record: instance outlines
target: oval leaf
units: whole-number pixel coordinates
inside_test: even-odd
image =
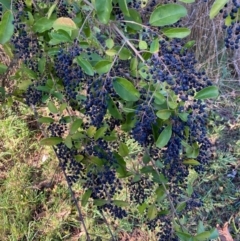
[[[129,21],[136,22],[136,24],[132,23],[126,23],[126,25],[130,28],[134,30],[137,30],[138,31],[142,29],[142,26],[138,24],[142,24],[142,21],[140,13],[134,9],[129,9],[129,16],[125,16],[125,19]]]
[[[65,17],[61,17],[57,19],[53,22],[53,23],[52,27],[56,30],[60,30],[58,29],[64,30],[68,32],[70,31],[68,30],[73,30],[77,29],[77,27],[73,20],[69,18]]]
[[[62,138],[58,137],[49,137],[51,138],[46,138],[41,140],[40,143],[42,145],[51,145],[49,146],[60,144],[62,142]]]
[[[39,123],[53,123],[54,121],[55,120],[49,117],[40,117],[38,120]]]
[[[118,3],[120,8],[124,15],[129,16],[130,15],[127,3],[127,0],[118,0]]]
[[[2,20],[0,24],[0,44],[4,44],[9,41],[12,36],[14,32],[14,28],[13,21],[14,20],[13,15],[11,11],[7,11],[3,14],[2,19]]]
[[[53,102],[50,101],[48,104],[48,108],[50,111],[51,112],[55,114],[56,114],[58,113],[58,109],[56,107]]]
[[[191,159],[187,159],[189,160],[185,160],[184,159],[183,164],[188,165],[194,165],[195,166],[200,165],[200,162],[196,161],[198,160]]]
[[[78,129],[80,127],[82,123],[82,119],[79,119],[75,120],[72,124],[70,128],[70,134],[74,134]]]
[[[159,110],[156,114],[159,118],[165,120],[169,119],[169,118],[171,115],[172,111],[167,109],[163,109],[165,110]]]
[[[169,25],[175,23],[183,17],[187,15],[187,11],[186,8],[181,5],[175,4],[168,4],[164,5],[161,5],[155,9],[152,13],[150,17],[149,23],[153,26],[164,26]]]
[[[86,60],[79,56],[75,58],[77,59],[76,60],[78,64],[83,70],[85,73],[91,76],[95,75],[94,74],[94,70],[91,64]]]
[[[123,100],[130,101],[136,101],[139,99],[140,95],[140,94],[138,91],[131,82],[124,78],[118,77],[116,77],[113,82],[113,87],[116,92]]]
[[[119,146],[119,151],[118,151],[120,156],[124,157],[128,155],[129,154],[129,150],[126,144],[121,142]]]
[[[170,38],[184,38],[190,34],[191,33],[190,29],[186,28],[171,28],[169,29],[163,30],[163,34]]]
[[[210,19],[213,19],[220,11],[224,6],[225,4],[229,2],[229,0],[215,0],[215,1],[212,6],[210,12],[209,17],[210,15]]]
[[[125,207],[129,206],[129,203],[125,201],[119,200],[113,200],[113,204],[114,204],[119,207]]]
[[[54,21],[54,20],[46,18],[48,17],[43,17],[43,18],[38,19],[33,26],[34,33],[35,32],[42,33],[52,28]]]
[[[107,60],[103,60],[99,61],[95,66],[95,69],[98,74],[103,74],[109,72],[111,68],[112,64],[112,62]]]
[[[172,125],[167,125],[169,126],[165,127],[166,128],[162,131],[157,140],[156,145],[158,148],[162,148],[162,147],[166,146],[170,139],[172,135]]]
[[[158,213],[157,207],[153,204],[148,208],[148,212],[147,215],[150,220],[153,220],[155,217],[156,219],[156,217]]]
[[[84,194],[81,201],[81,205],[84,207],[85,207],[88,201],[88,200],[90,197],[92,193],[92,190],[88,189]]]
[[[150,46],[150,52],[153,53],[157,53],[159,50],[159,39],[154,39],[156,40],[153,40]]]
[[[207,87],[203,89],[196,93],[195,98],[196,99],[204,99],[213,98],[217,98],[219,94],[218,88],[215,86],[211,86]]]
[[[104,24],[107,24],[110,18],[111,13],[112,9],[112,0],[98,0],[96,1],[95,2],[95,6],[97,15],[100,22]]]

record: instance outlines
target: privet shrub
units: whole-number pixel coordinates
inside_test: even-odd
[[[71,190],[74,184],[80,182],[85,191],[84,195],[80,197],[83,207],[91,198],[102,215],[106,212],[119,219],[127,218],[130,212],[129,205],[134,204],[150,230],[155,231],[158,240],[204,240],[217,237],[216,230],[205,231],[200,227],[196,235],[190,234],[179,221],[179,217],[190,210],[203,204],[191,186],[185,183],[190,168],[202,173],[211,155],[206,126],[207,120],[204,99],[217,97],[218,91],[203,71],[197,71],[195,67],[196,61],[190,49],[194,42],[187,42],[183,39],[190,34],[190,30],[181,25],[181,19],[187,16],[187,11],[183,4],[194,2],[194,0],[169,1],[101,0],[90,1],[84,0],[41,1],[37,0],[7,1],[1,0],[2,4],[1,11],[0,42],[11,59],[20,61],[20,67],[12,79],[17,82],[14,91],[9,92],[2,80],[1,97],[2,103],[16,99],[24,102],[33,109],[47,136],[40,143],[53,146]],[[209,14],[211,18],[217,15],[228,1],[216,0]],[[132,138],[137,142],[141,151],[137,157],[132,155],[127,141]],[[232,44],[230,38],[234,23],[230,25],[226,23],[228,35],[225,45],[237,47],[238,42]],[[234,7],[227,19],[235,20],[239,4],[233,1]],[[121,200],[115,199],[127,189],[128,199]],[[48,108],[49,116],[41,116],[40,110],[44,107]],[[0,64],[2,76],[7,72],[7,66]],[[85,224],[79,207],[80,220]],[[87,241],[91,239],[85,227]],[[132,162],[138,163],[133,168]],[[234,27],[236,33],[239,27]]]

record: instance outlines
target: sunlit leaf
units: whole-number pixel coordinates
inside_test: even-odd
[[[187,15],[187,11],[186,8],[181,5],[175,4],[164,4],[166,5],[161,5],[156,8],[152,13],[150,17],[149,23],[153,26],[163,26],[170,25],[177,22],[179,20]]]
[[[166,146],[170,139],[172,135],[172,125],[170,124],[167,126],[166,126],[159,136],[157,140],[156,145],[158,148],[162,148],[162,147]]]
[[[10,40],[14,32],[14,28],[13,21],[14,20],[13,15],[11,11],[7,11],[3,14],[2,19],[2,21],[0,23],[0,44],[4,44]]]
[[[224,5],[228,3],[230,1],[228,0],[215,0],[210,10],[209,17],[210,15],[210,19],[212,19],[219,13],[222,8],[223,10]]]
[[[136,101],[139,99],[140,95],[140,94],[138,91],[131,82],[124,78],[118,77],[116,77],[113,82],[113,87],[116,92],[123,100],[130,101]]]
[[[219,94],[218,88],[215,86],[211,86],[207,87],[203,89],[196,93],[195,98],[196,99],[204,99],[213,98],[217,98]]]

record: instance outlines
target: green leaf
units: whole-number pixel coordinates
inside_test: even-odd
[[[113,48],[114,49],[109,49],[104,52],[109,56],[111,56],[111,57],[116,55],[117,54],[117,50]]]
[[[38,62],[38,69],[40,73],[43,73],[45,70],[46,62],[46,58],[42,57],[44,58],[41,58]]]
[[[165,190],[163,186],[162,185],[158,185],[160,186],[155,190],[157,191],[155,191],[157,196],[157,200],[158,202],[162,201],[162,200],[165,196]]]
[[[48,102],[48,109],[49,109],[51,113],[57,114],[58,113],[58,109],[56,107],[53,102],[49,101],[51,102]]]
[[[77,155],[74,157],[76,161],[81,162],[84,158],[84,156],[82,155]]]
[[[131,53],[127,48],[123,47],[119,53],[119,59],[123,60],[127,60],[131,57]],[[116,50],[119,51],[120,47],[116,47]]]
[[[58,30],[57,32],[54,31],[50,33],[50,37],[52,38],[49,42],[50,45],[56,45],[61,43],[70,42],[71,42],[71,38],[69,34],[70,33],[65,32],[67,31],[62,30]]]
[[[186,208],[186,201],[185,201],[178,203],[178,204],[176,208],[176,211],[179,212],[180,212]]]
[[[147,207],[147,204],[145,202],[143,203],[138,206],[138,210],[140,214],[143,214]]]
[[[156,205],[153,204],[149,206],[147,215],[150,221],[151,220],[152,220],[157,217],[158,211]]]
[[[60,144],[62,142],[62,138],[58,137],[51,137],[43,139],[40,141],[41,146],[42,145],[51,145],[49,146]]]
[[[7,66],[1,63],[0,64],[0,74],[4,74],[8,68]]]
[[[70,30],[76,30],[77,28],[77,27],[73,20],[67,17],[61,17],[57,19],[53,22],[52,27],[56,30],[60,30],[60,29],[65,31],[69,33],[72,31]]]
[[[144,50],[148,48],[148,45],[146,41],[139,41],[139,48],[140,50]]]
[[[159,43],[159,39],[154,39],[156,40],[153,40],[150,46],[150,51],[151,53],[155,53],[159,52],[159,46],[160,48]]]
[[[94,70],[91,64],[86,60],[79,56],[75,58],[79,66],[82,68],[85,73],[91,76],[95,75],[94,74]]]
[[[42,33],[52,28],[54,21],[53,19],[48,19],[47,17],[43,17],[39,19],[38,19],[33,26],[33,31],[35,32]]]
[[[167,102],[169,107],[172,109],[176,109],[178,105],[178,103],[174,101],[169,101]]]
[[[186,122],[187,122],[188,118],[188,115],[190,114],[186,113],[178,113],[179,118],[183,121]]]
[[[191,32],[190,29],[186,28],[169,28],[171,29],[167,29],[162,31],[164,35],[170,38],[184,38],[188,36]]]
[[[217,239],[219,236],[218,230],[215,228],[214,228],[209,231],[210,233],[209,239],[211,240],[212,239]]]
[[[113,82],[113,87],[116,92],[123,100],[130,101],[136,101],[140,98],[140,94],[138,91],[131,82],[124,78],[118,77],[116,77]]]
[[[185,3],[194,3],[196,1],[194,0],[178,0]]]
[[[230,1],[228,0],[215,0],[215,1],[212,6],[210,12],[209,17],[210,15],[210,19],[212,19],[219,13],[222,8],[223,10],[224,5],[228,3]]]
[[[196,99],[204,99],[213,98],[217,98],[219,94],[218,88],[215,86],[211,86],[207,87],[203,89],[196,93],[195,98]]]
[[[191,146],[186,146],[186,153],[188,158],[196,158],[199,154],[199,147],[197,143],[195,143]]]
[[[134,109],[129,108],[125,107],[122,108],[123,112],[128,113],[133,113],[137,111]]]
[[[110,96],[108,96],[107,101],[107,105],[109,113],[115,118],[121,120],[122,120],[122,118],[121,114],[118,109],[116,105]]]
[[[107,200],[99,199],[94,199],[94,205],[98,206],[102,206],[108,203],[108,201]]]
[[[87,131],[88,132],[86,132],[89,137],[91,138],[95,135],[96,131],[96,127],[94,126],[90,126]]]
[[[106,40],[105,43],[107,48],[110,49],[114,47],[114,43],[113,39],[110,38]]]
[[[88,189],[88,191],[87,189],[82,197],[81,204],[83,207],[85,207],[88,201],[88,200],[90,197],[92,193],[92,190]]]
[[[55,120],[49,117],[40,117],[38,120],[39,123],[53,123],[54,121]]]
[[[129,9],[128,10],[127,0],[118,0],[118,3],[121,10],[125,16],[130,16]]]
[[[196,161],[198,160],[190,159],[186,159],[188,160],[185,160],[184,159],[183,164],[188,165],[194,165],[195,166],[200,165],[200,162]]]
[[[134,57],[131,59],[130,66],[131,75],[135,77],[137,76],[137,71],[138,63],[138,59],[135,57]]]
[[[154,95],[154,102],[159,105],[162,105],[166,100],[166,99],[163,94],[162,94],[159,92],[155,92]]]
[[[54,3],[49,9],[47,15],[48,20],[51,16],[53,12],[57,5],[57,3]]]
[[[31,8],[32,4],[32,0],[25,0],[26,6],[29,8]]]
[[[165,109],[163,110],[159,110],[156,114],[159,118],[165,120],[169,119],[170,115],[171,117],[172,111],[171,110]]]
[[[70,134],[74,134],[78,129],[81,125],[83,121],[81,120],[83,119],[76,119],[72,124],[70,128]]]
[[[57,114],[58,113],[58,109],[57,108],[54,104],[53,102],[49,101],[48,104],[48,108],[50,111],[51,112],[54,114]]]
[[[135,22],[139,24],[130,23],[126,23],[126,25],[130,28],[134,30],[137,30],[138,31],[142,29],[142,26],[138,25],[143,23],[142,22],[142,21],[140,13],[137,10],[133,9],[129,9],[129,12],[130,16],[125,16],[125,20]]]
[[[128,207],[129,205],[129,203],[125,201],[119,200],[111,200],[114,202],[112,203],[119,207]]]
[[[94,67],[97,73],[100,74],[108,73],[110,70],[112,65],[112,61],[104,60],[102,60],[98,62],[95,66],[96,67]]]
[[[95,7],[97,15],[98,18],[101,23],[106,24],[109,22],[110,17],[112,9],[112,1],[110,0],[99,0],[95,1]]]
[[[66,103],[62,103],[59,108],[60,113],[62,114],[65,109],[67,108],[68,104]]]
[[[202,221],[199,221],[198,224],[197,230],[197,234],[199,234],[205,231],[205,228]]]
[[[194,45],[196,41],[192,40],[193,41],[188,41],[184,46],[183,48],[185,48],[189,49],[194,46]]]
[[[11,1],[7,0],[0,0],[0,4],[1,2],[3,6],[3,11],[6,7],[6,9],[10,9],[11,7]]]
[[[121,142],[119,146],[119,150],[118,151],[120,155],[120,156],[124,157],[128,155],[129,154],[129,150],[126,144]]]
[[[192,237],[189,233],[185,232],[187,233],[184,232],[181,232],[177,231],[176,234],[182,241],[187,241]]]
[[[162,147],[166,146],[170,139],[172,135],[172,126],[170,123],[168,126],[164,128],[164,129],[159,136],[157,140],[156,145],[158,148],[162,148]]]
[[[230,26],[231,25],[233,20],[232,21],[231,15],[228,15],[225,20],[225,24],[226,26]]]
[[[170,25],[177,22],[179,20],[187,15],[187,11],[186,8],[181,5],[175,4],[164,4],[166,5],[161,5],[155,9],[152,13],[150,17],[149,23],[153,26],[163,26]]]
[[[72,143],[72,139],[70,135],[69,135],[64,139],[64,143],[70,150],[72,148],[73,144]]]
[[[94,136],[94,139],[97,140],[102,137],[103,137],[105,133],[107,130],[107,126],[102,126],[104,127],[99,128],[96,132]]]
[[[14,28],[13,21],[14,20],[13,15],[11,11],[7,11],[3,14],[2,19],[2,21],[0,23],[0,44],[4,44],[10,40],[14,32]]]
[[[207,241],[208,240],[211,233],[208,231],[204,231],[206,232],[203,232],[199,234],[198,233],[195,237],[194,235],[194,240],[199,241]]]

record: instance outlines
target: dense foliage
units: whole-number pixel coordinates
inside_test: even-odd
[[[46,136],[41,143],[53,146],[70,188],[80,181],[86,193],[81,198],[83,206],[92,198],[100,213],[109,212],[113,217],[122,219],[128,216],[127,207],[130,202],[138,205],[139,214],[148,219],[149,230],[156,231],[159,240],[204,240],[217,237],[216,230],[206,231],[200,229],[196,235],[189,234],[179,221],[179,217],[188,210],[201,206],[202,202],[190,184],[185,183],[190,168],[202,173],[211,156],[210,145],[207,135],[207,114],[204,99],[217,97],[218,93],[217,88],[213,85],[204,72],[196,69],[196,61],[190,49],[195,42],[184,40],[190,33],[189,29],[183,26],[182,21],[188,14],[184,4],[195,1],[143,1],[127,0],[63,1],[18,0],[10,2],[2,1],[2,19],[0,27],[0,42],[11,58],[20,61],[20,66],[13,79],[17,82],[15,90],[9,90],[6,82],[2,82],[1,92],[3,102],[10,98],[15,98],[24,102],[33,109]],[[223,27],[227,29],[226,47],[238,48],[239,36],[239,28],[236,23],[237,16],[240,5],[234,0],[231,14],[221,10],[228,1],[215,1],[210,13],[211,19],[220,12],[228,19]],[[137,142],[141,150],[138,156],[134,156],[126,143],[131,137]],[[117,200],[118,194],[126,191],[123,187],[126,183],[130,197],[125,200]],[[48,108],[49,116],[42,115],[43,106]],[[7,67],[1,64],[1,74],[7,72]],[[137,160],[137,168],[133,168],[129,163]],[[233,23],[228,24],[229,15]],[[234,30],[237,37],[231,35]]]

